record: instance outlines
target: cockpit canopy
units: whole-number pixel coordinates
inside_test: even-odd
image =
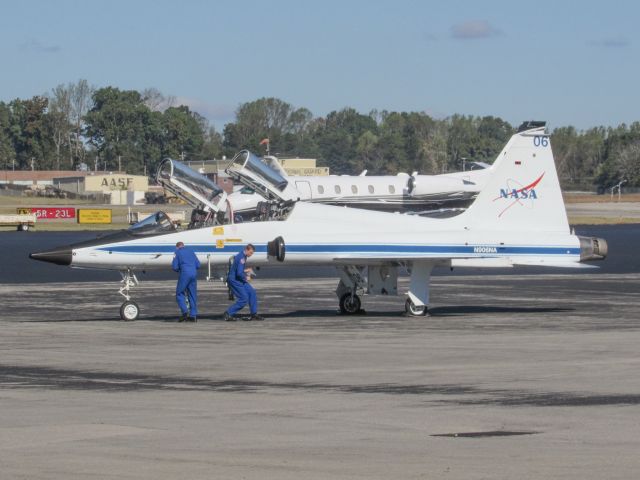
[[[205,176],[195,171],[178,161],[166,157],[160,164],[156,176],[156,181],[165,188],[170,191],[175,195],[185,200],[195,208],[206,208],[211,211],[218,211],[218,207],[212,200],[224,192],[215,182]]]
[[[289,182],[281,173],[265,163],[258,157],[247,150],[243,150],[236,155],[226,169],[226,171],[231,177],[260,194],[268,200],[275,200],[280,201],[289,199],[285,191]]]
[[[130,226],[127,230],[132,235],[153,235],[172,231],[176,229],[171,220],[166,213],[162,211],[159,211],[146,218]]]

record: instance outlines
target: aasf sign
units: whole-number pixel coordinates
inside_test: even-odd
[[[114,190],[127,190],[133,182],[133,178],[127,177],[116,177],[108,178],[104,177],[101,183],[101,186],[106,189],[107,188]]]

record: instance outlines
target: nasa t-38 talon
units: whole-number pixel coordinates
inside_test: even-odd
[[[411,315],[425,315],[429,302],[429,284],[432,268],[439,266],[508,267],[516,265],[531,265],[555,267],[585,267],[581,262],[602,259],[607,255],[607,243],[601,239],[575,236],[570,232],[550,144],[542,122],[525,123],[509,141],[493,166],[491,176],[473,204],[459,216],[440,219],[362,210],[292,201],[282,197],[288,181],[248,151],[239,152],[226,170],[229,174],[262,195],[266,200],[258,205],[255,222],[233,223],[233,211],[223,195],[212,182],[172,160],[165,160],[159,169],[158,181],[178,190],[195,206],[188,230],[175,231],[166,215],[161,212],[126,231],[92,241],[32,254],[32,258],[75,267],[113,269],[123,272],[122,293],[127,299],[121,310],[122,318],[135,318],[139,310],[129,297],[129,289],[135,282],[134,269],[169,269],[177,240],[189,245],[208,268],[226,267],[229,257],[249,242],[257,247],[251,263],[261,265],[334,265],[339,269],[340,281],[336,291],[341,312],[351,314],[361,310],[361,294],[397,294],[398,268],[406,268],[411,274],[405,305],[406,312]]]

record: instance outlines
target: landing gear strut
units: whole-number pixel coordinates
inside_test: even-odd
[[[131,269],[128,269],[120,272],[122,277],[121,286],[118,292],[127,300],[120,306],[120,316],[123,321],[131,321],[135,320],[139,317],[140,309],[136,302],[132,301],[128,291],[139,283]]]
[[[336,290],[336,294],[339,299],[339,308],[341,314],[352,315],[357,314],[362,312],[360,298],[356,292],[364,292],[364,289],[367,284],[363,268],[354,266],[345,266],[339,269],[341,279]]]

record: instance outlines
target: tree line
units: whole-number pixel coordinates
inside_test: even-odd
[[[277,98],[264,98],[241,104],[236,111],[235,119],[218,132],[197,112],[152,88],[140,92],[109,87],[96,89],[83,80],[65,85],[59,85],[46,94],[0,104],[0,169],[74,169],[82,165],[98,170],[124,170],[131,173],[152,174],[162,158],[168,157],[187,160],[204,160],[231,156],[245,147],[259,154],[264,154],[263,139],[269,138],[271,153],[280,156],[317,158],[319,165],[328,166],[334,174],[357,174],[366,169],[371,174],[391,174],[416,171],[423,174],[437,174],[460,170],[472,161],[492,162],[516,129],[499,117],[454,115],[444,119],[435,119],[423,112],[404,112],[374,111],[364,114],[350,108],[334,111],[323,117],[315,117],[307,108],[298,108]],[[551,141],[561,181],[565,188],[606,189],[625,179],[627,186],[640,186],[640,121],[629,126],[597,127],[582,131],[570,126],[553,129]]]

